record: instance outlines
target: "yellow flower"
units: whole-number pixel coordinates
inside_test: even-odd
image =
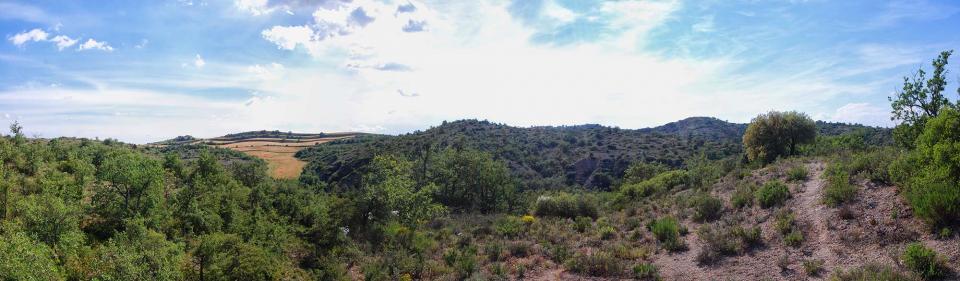
[[[404,281],[411,281],[413,280],[412,276],[408,273],[405,273],[400,276],[399,280]]]
[[[530,224],[534,222],[535,220],[534,216],[530,215],[525,215],[520,219],[525,223]]]

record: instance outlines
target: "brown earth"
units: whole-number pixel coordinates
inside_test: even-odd
[[[295,157],[296,152],[305,148],[335,140],[350,137],[332,137],[326,138],[304,139],[299,141],[295,140],[274,139],[268,138],[254,138],[246,140],[234,141],[226,143],[212,143],[213,146],[235,150],[265,160],[268,164],[269,173],[272,177],[280,179],[294,179],[299,177],[306,163]]]

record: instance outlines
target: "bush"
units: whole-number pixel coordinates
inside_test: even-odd
[[[596,219],[599,213],[599,208],[596,199],[591,196],[584,194],[580,194],[574,195],[566,193],[561,193],[554,196],[549,196],[545,195],[538,197],[534,205],[534,215],[542,217],[547,216],[570,218],[574,218],[582,216]]]
[[[663,172],[651,178],[641,182],[633,184],[626,184],[620,187],[620,193],[627,198],[633,199],[637,199],[649,196],[671,190],[676,187],[688,184],[690,177],[688,172],[683,170],[675,170],[673,171]]]
[[[917,242],[908,245],[905,251],[901,257],[905,266],[925,279],[936,279],[944,277],[949,272],[949,268],[946,265],[944,260],[933,250],[926,247],[922,244]]]
[[[756,193],[757,187],[755,184],[747,182],[742,182],[737,185],[735,190],[731,197],[730,201],[732,206],[736,208],[741,208],[750,206],[753,204],[754,196],[755,191]]]
[[[826,177],[826,185],[823,190],[823,199],[826,204],[834,207],[850,201],[855,197],[858,191],[856,186],[850,184],[849,173],[844,169],[840,163],[832,163],[826,170],[823,176]]]
[[[795,228],[790,232],[790,233],[785,236],[784,237],[784,244],[788,246],[796,247],[800,246],[804,239],[802,232]]]
[[[604,240],[608,240],[614,238],[616,235],[616,229],[615,229],[611,226],[604,226],[599,229],[599,234],[601,239]]]
[[[887,281],[919,281],[920,279],[910,275],[896,271],[894,268],[879,264],[872,263],[849,271],[837,271],[831,278],[831,280],[838,281],[864,281],[868,280]]]
[[[785,235],[789,233],[793,229],[795,221],[795,217],[793,213],[785,209],[783,209],[776,212],[775,215],[774,227],[780,234]]]
[[[888,168],[892,162],[896,159],[898,152],[891,148],[883,148],[864,153],[859,153],[854,155],[847,164],[847,169],[850,175],[856,175],[877,183],[891,183],[892,179]]]
[[[703,247],[696,257],[699,263],[704,264],[710,264],[720,260],[724,256],[728,256],[741,255],[761,243],[761,230],[759,227],[745,228],[743,226],[727,223],[722,223],[716,226],[706,225],[702,226],[697,232],[698,237],[703,243]]]
[[[575,220],[574,224],[576,231],[580,233],[584,233],[584,232],[592,227],[593,221],[591,218],[587,217],[577,217]]]
[[[777,205],[781,205],[791,196],[788,187],[783,183],[779,181],[768,181],[763,186],[756,190],[755,197],[760,206],[764,208],[772,207]]]
[[[960,111],[946,108],[941,111],[939,116],[929,119],[923,127],[923,132],[916,140],[916,150],[907,156],[897,160],[889,169],[892,179],[906,187],[905,196],[913,207],[915,215],[935,228],[945,226],[960,224],[960,187],[960,152],[960,118]]]
[[[633,267],[634,278],[639,279],[655,280],[659,279],[658,269],[655,264],[649,263],[643,263],[639,264]]]
[[[686,246],[679,238],[679,232],[680,226],[676,219],[669,217],[665,217],[652,221],[648,227],[649,229],[660,243],[663,248],[672,251],[683,250]]]
[[[789,181],[805,181],[808,177],[808,170],[804,167],[801,165],[796,165],[798,166],[794,166],[787,171],[787,177]]]
[[[807,276],[818,276],[819,274],[823,269],[824,261],[822,260],[806,260],[802,263],[804,271]]]
[[[513,216],[505,216],[494,221],[494,229],[496,233],[502,236],[509,237],[516,237],[523,233],[525,226],[524,222],[520,218]]]
[[[612,255],[608,253],[600,251],[601,252],[596,252],[591,255],[578,254],[566,262],[565,267],[572,272],[580,274],[585,274],[589,276],[600,277],[611,277],[623,275],[623,265],[621,261],[617,259]]]
[[[704,195],[697,196],[692,199],[692,203],[694,210],[693,218],[698,221],[712,221],[717,219],[721,216],[723,209],[723,205],[722,200],[711,196],[708,194],[702,194]]]

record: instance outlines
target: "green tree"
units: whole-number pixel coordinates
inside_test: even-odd
[[[515,184],[504,162],[494,160],[491,154],[469,149],[458,150],[452,149],[447,149],[439,154],[436,163],[430,166],[430,180],[437,185],[436,200],[446,206],[461,210],[479,211],[485,213],[506,210],[515,191]]]
[[[102,182],[97,185],[92,201],[94,206],[95,212],[107,221],[108,229],[116,229],[121,225],[123,220],[139,216],[150,220],[151,225],[156,225],[156,221],[153,221],[156,209],[161,206],[163,198],[162,186],[164,173],[159,161],[135,152],[122,150],[109,153],[98,170],[98,177]]]
[[[280,257],[274,256],[260,247],[243,241],[241,237],[234,234],[213,233],[199,237],[200,242],[192,252],[196,271],[192,273],[191,279],[204,280],[279,280],[281,270]]]
[[[750,161],[760,161],[764,163],[768,163],[780,157],[789,156],[796,154],[797,146],[813,142],[816,138],[816,123],[805,114],[793,111],[787,112],[772,111],[754,118],[749,125],[743,137],[743,143]]]
[[[370,165],[369,171],[363,178],[361,199],[368,211],[368,218],[374,222],[384,223],[395,218],[407,225],[413,225],[433,217],[445,211],[443,206],[433,202],[432,195],[437,186],[429,184],[416,191],[416,183],[412,176],[413,166],[411,162],[401,158],[393,156],[382,155],[375,157]]]
[[[899,125],[895,128],[894,133],[895,140],[899,145],[912,148],[915,140],[923,131],[923,127],[928,119],[938,116],[943,108],[951,106],[951,103],[944,94],[947,84],[946,77],[947,73],[946,66],[953,50],[941,52],[938,58],[932,61],[933,70],[932,77],[926,80],[926,73],[921,67],[912,78],[904,76],[904,83],[902,89],[897,91],[896,95],[887,99],[891,101],[892,115],[891,120],[900,121]]]
[[[53,251],[45,244],[31,238],[25,233],[17,231],[12,231],[9,226],[4,226],[0,236],[0,279],[5,280],[64,280],[62,270],[58,265]]]
[[[43,195],[31,195],[21,199],[18,203],[17,212],[17,217],[22,221],[26,231],[31,234],[32,237],[50,245],[54,245],[58,243],[61,236],[70,231],[79,231],[79,220],[81,212],[78,206],[70,205],[65,204],[63,200],[58,197],[45,194]]]
[[[897,182],[906,187],[906,197],[914,208],[914,213],[919,217],[934,226],[945,226],[960,223],[960,129],[960,111],[950,108],[941,110],[940,115],[927,120],[922,133],[915,142],[916,149],[907,156],[894,162],[890,168],[891,177]]]
[[[96,249],[96,259],[92,265],[94,274],[91,279],[98,280],[183,280],[181,269],[185,257],[182,246],[166,240],[163,234],[147,229],[144,225],[142,220],[133,219],[127,221],[125,225],[125,231],[120,233]]]

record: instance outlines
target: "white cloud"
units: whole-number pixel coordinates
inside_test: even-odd
[[[114,48],[110,46],[107,42],[100,41],[96,41],[95,39],[90,38],[80,45],[78,49],[79,51],[88,50],[101,50],[105,51],[110,52],[114,50]]]
[[[277,45],[279,49],[294,50],[298,45],[309,46],[313,40],[314,36],[313,29],[307,26],[275,26],[267,30],[262,31],[262,36],[267,40]]]
[[[19,33],[9,38],[12,43],[17,46],[22,46],[26,43],[31,41],[38,42],[42,41],[46,41],[49,35],[50,34],[40,29],[33,29],[26,32]]]
[[[269,14],[273,12],[276,8],[268,7],[268,0],[235,0],[234,5],[240,10],[249,13],[252,15],[257,16]]]
[[[691,26],[691,28],[694,32],[698,32],[705,33],[713,32],[715,28],[714,21],[714,16],[709,16],[702,18],[702,20]]]
[[[197,54],[194,59],[193,64],[196,68],[202,68],[207,64],[199,54]]]
[[[850,123],[854,123],[873,126],[877,126],[890,127],[896,124],[890,120],[891,113],[888,108],[876,106],[868,103],[849,103],[837,109],[830,119],[832,121]]]
[[[78,42],[78,40],[69,38],[68,36],[62,35],[57,35],[59,36],[54,37],[49,41],[51,41],[55,43],[58,49],[62,51],[63,49],[68,48],[74,45]]]

